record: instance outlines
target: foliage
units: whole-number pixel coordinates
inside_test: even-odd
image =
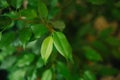
[[[120,34],[119,30],[120,12],[120,1],[108,0],[49,0],[0,0],[0,69],[8,71],[8,74],[5,80],[63,80],[97,80],[101,77],[105,76],[116,75],[119,71],[120,51],[119,49],[120,45]]]

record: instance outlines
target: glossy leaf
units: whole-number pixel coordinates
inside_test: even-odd
[[[64,34],[60,32],[53,32],[53,36],[54,44],[59,53],[67,59],[73,60],[72,59],[72,51],[71,47]]]
[[[44,26],[46,25],[40,24],[35,24],[37,25],[32,25],[31,27],[33,32],[35,36],[35,38],[39,38],[48,31],[46,27]]]
[[[102,58],[98,52],[90,47],[86,46],[84,47],[83,48],[85,57],[89,60],[94,61],[101,61],[102,59]]]
[[[40,0],[38,2],[38,12],[40,17],[43,18],[47,18],[48,16],[48,10],[46,5]]]
[[[32,32],[31,34],[31,29],[29,28],[24,28],[24,29],[20,31],[19,38],[23,45],[25,46],[26,43],[30,40],[31,36]]]
[[[47,36],[49,37],[45,38],[43,42],[42,41],[41,52],[40,50],[42,58],[44,61],[46,63],[52,52],[53,46],[53,40],[51,36]]]
[[[41,80],[52,80],[52,71],[49,69],[45,71],[42,76]]]

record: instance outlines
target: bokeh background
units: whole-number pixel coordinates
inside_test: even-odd
[[[47,6],[49,13],[48,19],[51,21],[55,21],[57,20],[62,21],[64,22],[66,26],[63,32],[66,36],[72,47],[73,53],[73,57],[74,63],[68,62],[61,55],[55,54],[58,53],[55,49],[53,54],[49,60],[48,64],[44,65],[40,57],[38,54],[41,42],[45,36],[37,40],[37,41],[34,45],[34,37],[28,41],[33,43],[29,44],[27,48],[24,50],[22,46],[21,48],[20,42],[16,40],[14,43],[16,47],[11,47],[7,45],[9,44],[14,40],[13,35],[14,34],[10,32],[14,30],[15,37],[17,37],[17,31],[21,30],[22,26],[25,26],[24,22],[19,21],[15,21],[13,25],[9,29],[5,30],[3,35],[3,39],[0,43],[0,80],[41,80],[41,77],[46,69],[51,68],[53,73],[52,74],[52,80],[120,80],[120,1],[118,0],[43,0],[43,1]],[[0,0],[0,15],[5,14],[3,13],[8,13],[7,15],[11,16],[15,18],[16,18],[16,13],[14,12],[21,10],[24,6],[24,1],[28,1],[28,3],[27,7],[31,9],[36,9],[37,0],[23,0],[23,2],[19,8],[19,5],[18,5],[19,9],[15,9],[13,5],[9,2],[13,0]],[[3,45],[7,46],[6,48],[3,48]],[[56,30],[61,29],[61,27],[56,29]],[[46,77],[50,74],[52,73],[45,73],[48,74]],[[28,56],[29,53],[34,53],[29,55]],[[12,11],[12,13],[8,12]],[[0,21],[2,21],[1,17]],[[2,30],[1,27],[0,30]],[[18,1],[20,0],[15,0]],[[48,80],[50,79],[45,79]]]

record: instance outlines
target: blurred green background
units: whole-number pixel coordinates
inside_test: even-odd
[[[62,31],[66,36],[72,47],[73,53],[72,52],[74,62],[66,61],[65,58],[58,54],[55,48],[52,54],[49,59],[47,64],[45,66],[39,52],[43,39],[50,33],[46,33],[47,29],[42,27],[45,26],[37,24],[40,19],[36,18],[37,14],[36,11],[38,0],[0,0],[0,80],[120,80],[120,24],[120,0],[42,0],[46,5],[48,9],[48,19],[50,22],[55,21],[61,21],[61,24],[58,24],[58,27],[54,27],[55,30]],[[21,15],[24,16],[29,20],[34,20],[32,21],[23,21],[17,18]],[[32,27],[33,32],[28,28],[32,25],[31,29]],[[29,26],[25,29],[24,26]],[[28,10],[24,10],[25,7]],[[64,23],[66,27],[64,29]],[[42,28],[36,27],[41,26]],[[22,19],[25,17],[21,17]]]

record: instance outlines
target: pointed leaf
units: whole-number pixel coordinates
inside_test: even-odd
[[[39,2],[38,0],[38,12],[40,16],[40,17],[45,18],[47,18],[48,14],[48,10],[46,5],[40,0]]]
[[[54,44],[59,53],[67,59],[73,60],[72,59],[72,51],[71,47],[64,34],[60,32],[53,32],[53,36]]]
[[[52,80],[52,71],[49,69],[45,71],[42,76],[41,80]]]
[[[49,36],[46,38],[45,39],[42,44],[41,49],[41,54],[42,58],[44,61],[46,63],[48,59],[49,58],[53,48],[53,40],[51,36]]]

